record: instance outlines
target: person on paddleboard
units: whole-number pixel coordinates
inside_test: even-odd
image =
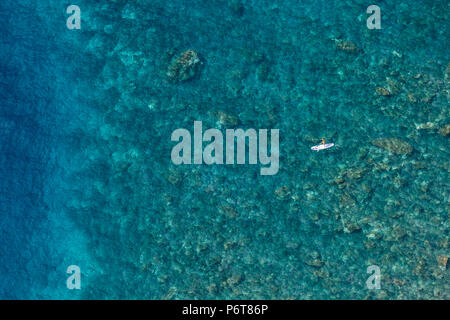
[[[324,150],[330,148],[334,146],[334,143],[325,143],[325,139],[321,139],[322,141],[322,143],[318,145],[313,146],[312,145],[311,150],[317,151]]]

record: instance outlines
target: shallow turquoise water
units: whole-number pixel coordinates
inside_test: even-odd
[[[449,253],[449,152],[445,126],[449,124],[449,10],[447,1],[381,1],[382,30],[368,30],[366,24],[368,3],[361,1],[87,1],[76,1],[82,11],[82,29],[69,31],[65,27],[65,2],[43,1],[38,5],[23,0],[18,7],[8,0],[1,5],[2,17],[24,16],[21,21],[8,19],[8,35],[0,47],[3,74],[1,128],[6,134],[2,159],[2,208],[6,217],[0,225],[2,233],[0,298],[201,299],[449,299],[449,270],[441,265]],[[204,128],[275,128],[280,130],[280,171],[274,176],[260,176],[260,165],[172,165],[170,134],[179,127],[193,131],[193,121],[202,121]],[[177,57],[190,48],[196,51],[202,64],[188,81],[174,81],[167,74]],[[68,290],[65,285],[66,269],[71,263],[81,266],[82,290]],[[381,268],[381,290],[370,290],[366,287],[367,267],[374,264]],[[309,149],[323,138],[337,146],[317,154]],[[24,150],[11,153],[19,144]],[[38,158],[29,166],[31,154]],[[38,17],[34,26],[27,22]]]

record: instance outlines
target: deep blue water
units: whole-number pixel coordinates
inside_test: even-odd
[[[66,29],[67,1],[0,1],[0,50],[0,298],[5,299],[352,299],[449,299],[449,243],[449,154],[448,149],[450,56],[449,1],[380,1],[382,30],[368,30],[366,8],[373,3],[362,1],[298,1],[232,0],[76,1],[82,12],[81,30]],[[195,120],[202,121],[204,128],[276,128],[280,130],[280,171],[274,176],[260,176],[259,165],[175,165],[170,161],[172,131],[182,127],[192,131]],[[189,80],[177,81],[169,74],[181,53],[194,49],[202,63]],[[67,266],[78,265],[82,271],[81,290],[66,289]],[[367,266],[379,265],[382,276],[380,291],[366,288]],[[309,149],[323,138],[337,146],[317,154]]]
[[[66,289],[66,267],[72,263],[89,268],[84,236],[64,212],[64,201],[65,177],[70,170],[70,153],[64,142],[69,128],[80,120],[72,118],[79,112],[72,109],[82,105],[75,105],[71,72],[73,67],[73,54],[63,46],[60,32],[51,28],[63,18],[64,9],[43,5],[40,9],[31,1],[1,1],[0,14],[3,27],[0,47],[1,79],[0,93],[1,163],[1,214],[0,231],[2,235],[0,250],[1,279],[0,284],[0,297],[8,299],[70,298],[78,296],[78,292],[71,292]]]

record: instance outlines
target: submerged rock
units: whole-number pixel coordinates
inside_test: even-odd
[[[365,168],[351,168],[346,171],[345,170],[345,175],[350,179],[354,180],[362,178],[367,171],[367,169]]]
[[[201,65],[201,61],[197,53],[193,50],[187,50],[179,56],[173,60],[169,66],[168,70],[167,75],[172,81],[179,82],[187,80],[192,78],[198,73],[200,65]]]
[[[278,199],[281,200],[287,200],[291,194],[291,193],[290,189],[286,186],[281,186],[275,190],[275,193]]]
[[[408,154],[412,153],[413,149],[411,145],[408,143],[404,141],[397,138],[379,138],[371,141],[372,144],[377,147],[382,148],[396,154]]]
[[[341,220],[344,233],[351,233],[362,230],[361,229],[361,227],[356,223],[350,220],[341,217]]]
[[[226,280],[226,284],[231,287],[233,287],[237,285],[241,282],[242,282],[242,276],[239,274],[234,274]]]
[[[218,111],[217,114],[218,122],[223,126],[235,126],[239,123],[238,118],[234,116],[221,111]]]
[[[222,206],[219,208],[221,212],[227,216],[227,217],[231,218],[235,218],[237,216],[237,212],[236,211],[233,207],[226,205],[224,206]]]
[[[405,228],[404,228],[399,224],[397,224],[392,227],[386,230],[386,232],[384,238],[387,241],[395,242],[398,241],[406,236],[407,236],[407,232]]]
[[[391,96],[391,92],[387,89],[382,87],[377,87],[376,89],[376,93],[381,96]]]
[[[417,98],[415,94],[411,93],[408,93],[407,96],[408,101],[412,103],[416,103],[417,102]]]
[[[330,275],[328,271],[321,269],[317,270],[312,270],[312,272],[310,272],[320,278],[326,279],[329,278]]]
[[[436,124],[432,122],[428,122],[424,123],[416,124],[415,126],[417,130],[432,130],[436,129]]]
[[[426,264],[424,259],[420,258],[419,257],[416,265],[413,271],[415,275],[420,275],[424,273],[426,269]]]
[[[311,253],[309,259],[305,261],[306,264],[310,266],[318,268],[322,267],[325,263],[324,262],[321,258],[320,254],[317,252],[315,251]]]
[[[441,135],[446,137],[447,136],[450,134],[450,125],[446,125],[439,130],[439,134],[441,134]]]
[[[357,53],[361,50],[354,43],[348,40],[336,40],[336,47],[340,50],[346,52],[353,53]]]
[[[448,258],[446,255],[441,255],[437,257],[437,261],[439,266],[442,270],[445,270],[447,266]]]
[[[388,77],[387,79],[386,77],[387,90],[389,91],[391,95],[397,94],[401,91],[400,90],[398,82]]]
[[[172,185],[176,185],[180,183],[182,181],[182,177],[180,173],[176,171],[173,171],[168,174],[167,179]]]

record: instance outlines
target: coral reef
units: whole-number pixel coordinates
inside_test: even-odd
[[[88,274],[80,294],[82,298],[120,299],[449,299],[449,165],[448,143],[450,111],[448,107],[450,46],[442,25],[448,18],[448,0],[383,1],[383,29],[369,31],[365,25],[365,12],[359,1],[249,1],[245,0],[211,1],[198,0],[106,1],[78,0],[83,13],[82,32],[60,32],[77,65],[60,67],[70,87],[66,96],[76,95],[73,102],[64,102],[55,114],[67,113],[68,121],[43,120],[37,123],[62,127],[53,128],[65,152],[51,154],[61,160],[61,167],[50,172],[68,171],[64,178],[51,177],[59,183],[64,199],[57,207],[85,237],[87,249],[81,252],[95,262],[82,270]],[[253,165],[175,165],[170,162],[171,134],[175,129],[191,127],[194,120],[203,121],[205,128],[276,128],[280,130],[280,169],[276,176],[263,177]],[[382,275],[381,290],[370,290],[365,286],[368,266],[379,265]],[[310,147],[324,138],[337,146],[324,152],[311,152]],[[19,261],[26,261],[43,247],[28,247]],[[14,121],[0,120],[0,130],[7,133],[14,128]],[[51,79],[52,86],[43,86],[35,95],[43,95],[60,82]],[[17,185],[39,183],[41,179],[16,179]],[[17,137],[33,144],[33,137],[19,131]],[[36,127],[34,122],[18,116],[25,127]],[[3,74],[13,78],[15,68]],[[16,98],[13,94],[8,101],[13,106]],[[42,194],[52,188],[43,184]],[[51,248],[59,242],[46,240]],[[37,161],[32,155],[24,163]]]
[[[379,138],[371,141],[372,144],[377,147],[385,149],[393,153],[398,154],[409,154],[413,152],[413,150],[412,146],[408,143],[400,139],[396,138]]]
[[[170,64],[168,68],[167,75],[172,81],[179,82],[185,81],[194,77],[195,77],[199,70],[200,64],[201,66],[201,61],[196,51],[192,50],[187,50],[179,55],[179,56],[174,58]]]

